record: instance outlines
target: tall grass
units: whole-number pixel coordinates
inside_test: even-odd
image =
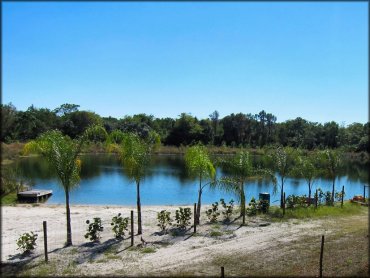
[[[294,208],[295,209],[286,209],[284,218],[283,216],[283,210],[280,208],[275,206],[270,208],[268,215],[272,220],[302,219],[312,218],[333,217],[354,215],[364,213],[368,211],[368,208],[358,204],[354,204],[350,202],[345,202],[342,208],[339,203],[334,206],[319,206],[316,210],[315,206]]]

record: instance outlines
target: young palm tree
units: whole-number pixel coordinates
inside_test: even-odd
[[[36,152],[40,154],[48,160],[50,165],[54,168],[62,186],[65,192],[67,225],[67,240],[65,245],[68,246],[72,245],[72,239],[71,224],[69,200],[69,194],[71,189],[78,184],[80,178],[79,175],[81,163],[78,157],[83,143],[86,137],[83,137],[78,140],[73,140],[67,136],[65,136],[59,131],[50,131],[43,134],[35,140],[26,144],[24,148],[24,153]]]
[[[186,152],[185,155],[185,163],[188,171],[190,175],[199,179],[198,202],[197,207],[196,218],[195,220],[198,225],[200,222],[201,200],[203,189],[212,182],[215,177],[216,171],[209,157],[207,149],[201,145],[191,146]],[[211,181],[202,185],[202,181],[207,179]]]
[[[284,185],[286,178],[290,175],[294,173],[295,169],[294,170],[296,158],[297,153],[296,152],[293,148],[289,147],[284,148],[280,146],[279,146],[268,156],[266,157],[269,159],[273,169],[277,171],[280,175],[280,192],[281,194],[280,205],[282,209],[284,201],[283,199],[284,189]]]
[[[297,164],[295,168],[295,173],[296,171],[297,176],[304,178],[306,180],[308,187],[308,204],[310,207],[311,203],[312,186],[315,180],[317,179],[319,172],[317,168],[317,162],[314,156],[309,156],[300,155],[297,159]]]
[[[137,192],[137,203],[138,225],[138,234],[142,234],[141,204],[140,195],[140,183],[145,175],[151,159],[151,155],[153,151],[158,144],[159,140],[159,136],[155,132],[151,132],[146,140],[141,139],[139,136],[133,133],[125,133],[119,149],[124,171],[128,177],[136,182]]]
[[[332,181],[332,205],[334,205],[335,184],[335,181],[341,162],[342,153],[340,151],[327,149],[327,150],[322,151],[320,155],[321,161],[322,167],[323,165],[323,171]]]
[[[231,173],[231,177],[223,177],[218,181],[218,185],[227,191],[233,192],[237,194],[240,200],[240,204],[241,208],[240,214],[243,218],[243,225],[245,224],[246,206],[245,190],[244,189],[246,181],[254,178],[263,176],[271,178],[275,185],[274,177],[271,172],[266,169],[254,168],[252,162],[250,154],[246,150],[241,150],[235,155],[230,159],[221,161],[220,164],[224,166],[224,169]]]

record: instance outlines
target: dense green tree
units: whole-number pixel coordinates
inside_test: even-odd
[[[191,116],[185,113],[181,113],[179,120],[178,118],[175,123],[173,128],[167,138],[166,144],[180,146],[181,144],[186,145],[199,142],[202,136],[202,128],[199,124],[197,118]]]
[[[98,125],[102,125],[102,120],[99,115],[93,112],[85,111],[77,111],[66,114],[62,118],[63,122],[62,127],[62,132],[72,138],[75,138],[82,135],[89,126]]]
[[[1,133],[1,142],[7,142],[11,141],[14,137],[15,129],[15,123],[17,119],[17,111],[15,107],[12,103],[10,103],[5,105],[1,104],[0,103],[1,113],[1,128],[2,126]]]

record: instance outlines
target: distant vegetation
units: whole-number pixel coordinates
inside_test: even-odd
[[[230,115],[220,118],[217,111],[212,112],[207,119],[199,119],[183,112],[178,118],[156,118],[152,115],[139,114],[118,119],[113,117],[102,117],[92,111],[79,111],[79,105],[71,104],[64,104],[53,110],[31,106],[25,111],[19,111],[10,103],[1,106],[1,115],[2,123],[1,142],[9,143],[14,142],[26,142],[36,138],[43,133],[56,128],[73,139],[82,135],[88,126],[95,125],[100,126],[89,139],[93,142],[104,142],[108,136],[119,140],[120,132],[133,132],[144,138],[153,130],[160,136],[162,145],[169,146],[187,146],[199,142],[205,145],[260,148],[270,145],[279,145],[310,150],[330,148],[342,148],[348,152],[370,152],[369,136],[370,124],[354,123],[347,126],[341,126],[333,121],[322,124],[308,121],[299,117],[294,119],[279,123],[273,114],[262,111],[255,115],[239,113]]]

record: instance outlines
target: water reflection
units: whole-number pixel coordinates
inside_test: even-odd
[[[71,192],[71,202],[83,204],[127,204],[134,205],[136,201],[136,185],[125,176],[119,158],[115,155],[103,154],[105,155],[81,155],[82,164],[81,175],[81,181],[78,187]],[[197,198],[198,182],[187,175],[183,157],[176,155],[158,155],[154,156],[146,175],[141,185],[141,191],[143,205],[164,205],[191,204],[195,202]],[[14,166],[20,167],[23,179],[34,182],[37,189],[53,189],[53,195],[47,203],[64,203],[64,191],[58,184],[55,172],[51,169],[45,159],[38,157],[21,158]],[[343,184],[347,193],[346,198],[363,192],[363,185],[368,183],[368,164],[362,164],[358,162],[348,161],[342,165],[336,180],[336,186],[338,191]],[[257,197],[260,192],[266,192],[273,193],[273,187],[270,180],[262,178],[246,182],[246,196],[249,201],[252,196]],[[306,180],[288,177],[284,186],[287,195],[292,194],[307,194],[308,190]],[[232,194],[216,189],[206,188],[203,194],[203,203],[209,204],[222,198],[228,200],[237,198]],[[313,190],[319,187],[325,190],[331,190],[331,181],[323,176],[313,184]],[[264,167],[263,162],[260,156],[253,156],[253,164]],[[230,174],[225,169],[217,168],[217,177]],[[278,194],[271,197],[272,201],[279,198]],[[277,179],[280,175],[276,174]]]

